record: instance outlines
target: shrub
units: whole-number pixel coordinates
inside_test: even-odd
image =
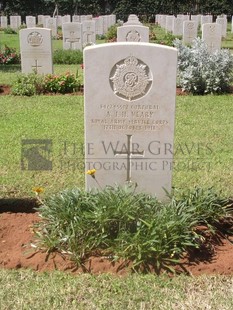
[[[117,25],[112,25],[108,30],[108,32],[107,32],[105,37],[107,42],[115,42],[117,38],[117,27],[120,25],[115,24]]]
[[[28,96],[30,96],[42,93],[43,91],[43,77],[34,73],[30,73],[32,74],[22,74],[18,76],[16,81],[17,82],[13,83],[12,90],[11,90],[13,95]]]
[[[180,40],[175,40],[174,45],[178,50],[178,76],[180,85],[184,91],[187,91],[193,94],[201,95],[210,93],[215,94],[220,94],[228,91],[233,79],[233,57],[228,49],[222,49],[213,53],[209,53],[205,42],[199,38],[194,40],[192,47],[183,46]]]
[[[176,37],[177,36],[175,36],[168,32],[168,33],[165,34],[162,40],[161,39],[159,40],[160,39],[155,39],[155,43],[163,45],[172,46],[173,46],[173,43]]]
[[[67,93],[71,93],[78,90],[80,85],[80,82],[73,74],[67,73],[64,75],[55,75],[49,74],[45,76],[43,84],[43,88],[45,92],[61,93],[63,94]]]
[[[18,34],[16,33],[18,32],[13,29],[9,27],[5,28],[3,30],[5,34]]]
[[[151,265],[158,271],[164,267],[170,268],[169,264],[177,262],[189,248],[200,248],[205,241],[203,235],[198,233],[195,229],[199,224],[205,224],[212,228],[225,216],[229,213],[227,209],[227,200],[221,198],[211,190],[201,190],[197,188],[185,193],[177,191],[169,203],[161,203],[155,198],[143,193],[135,193],[135,187],[131,186],[124,187],[107,187],[103,190],[87,192],[77,189],[63,191],[46,199],[43,205],[38,209],[42,218],[36,229],[38,240],[37,245],[50,251],[56,250],[69,253],[77,263],[82,264],[88,256],[97,254],[107,256],[112,260],[122,259],[127,262],[129,260],[133,262],[133,268],[146,270]]]
[[[0,64],[4,65],[11,64],[19,64],[20,62],[20,57],[18,53],[17,55],[16,49],[10,48],[9,47],[5,45],[4,49],[1,51],[0,52]]]
[[[30,96],[43,93],[62,93],[60,94],[70,93],[79,90],[80,85],[80,81],[73,74],[67,73],[64,75],[55,75],[49,74],[44,76],[34,73],[29,74],[23,74],[18,77],[15,83],[13,83],[12,92],[13,95]]]
[[[82,51],[78,50],[66,50],[58,49],[60,50],[55,50],[53,56],[53,62],[56,64],[82,64],[83,62],[83,55]]]

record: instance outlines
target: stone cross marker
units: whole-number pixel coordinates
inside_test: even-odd
[[[33,72],[42,74],[46,74],[53,73],[52,54],[52,38],[50,29],[36,28],[30,28],[26,29],[23,29],[19,31],[20,39],[21,65],[22,69],[22,73],[31,73]]]
[[[175,107],[176,85],[177,50],[173,48],[160,45],[140,42],[123,42],[119,43],[110,43],[84,48],[85,88],[84,92],[85,108],[85,170],[96,169],[96,179],[102,188],[108,185],[132,183],[137,184],[137,189],[154,195],[161,199],[165,199],[166,195],[164,189],[171,191]],[[86,190],[98,186],[95,179],[86,175]]]
[[[82,25],[81,23],[73,22],[71,23],[63,23],[62,27],[63,37],[63,49],[69,49],[78,50],[82,50]]]
[[[95,44],[96,42],[96,32],[95,25],[96,27],[95,21],[90,20],[86,20],[82,22],[83,39],[83,43],[82,41],[84,48],[87,45],[91,44]]]

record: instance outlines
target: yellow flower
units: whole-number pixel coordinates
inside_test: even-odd
[[[96,169],[93,169],[89,170],[85,173],[93,177],[94,179],[95,177]]]
[[[32,191],[36,193],[38,195],[43,192],[44,192],[44,189],[41,187],[33,187]]]

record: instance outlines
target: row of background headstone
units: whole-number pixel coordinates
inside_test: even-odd
[[[184,44],[191,44],[198,34],[198,28],[200,25],[202,32],[202,38],[206,43],[208,47],[209,52],[213,52],[221,49],[221,40],[226,37],[227,33],[227,16],[225,15],[217,16],[215,23],[213,21],[213,15],[192,15],[190,20],[188,15],[178,15],[177,17],[170,15],[156,15],[156,22],[163,28],[174,35],[182,35],[182,39]],[[233,24],[233,17],[232,22]],[[232,28],[233,31],[233,25]]]
[[[222,37],[225,37],[227,32],[227,26],[226,17],[218,17],[215,23],[212,22],[213,20],[212,16],[192,16],[192,20],[190,20],[188,15],[181,15],[177,17],[169,15],[156,15],[156,23],[158,24],[168,32],[173,33],[171,34],[178,36],[182,36],[183,44],[192,44],[193,40],[198,37],[198,26],[201,25],[202,34],[202,38],[206,43],[208,47],[209,52],[213,52],[221,49],[221,43]],[[136,15],[130,15],[128,21],[121,26],[117,30],[117,41],[120,42],[128,41],[133,42],[149,42],[149,28],[142,25],[139,21]]]
[[[92,15],[75,15],[71,17],[70,15],[52,17],[48,15],[38,15],[37,20],[35,16],[26,16],[26,24],[27,28],[32,28],[38,25],[41,27],[52,29],[53,35],[57,35],[57,27],[61,27],[63,23],[71,22],[76,22],[81,23],[88,20],[91,20],[95,22],[96,34],[101,35],[105,34],[110,26],[116,24],[116,15],[112,14],[110,15],[105,15],[97,17],[92,17]],[[22,25],[22,21],[21,16],[10,16],[10,23],[8,26],[8,20],[7,16],[1,16],[0,21],[1,28],[7,28],[9,25],[12,29],[17,30]]]

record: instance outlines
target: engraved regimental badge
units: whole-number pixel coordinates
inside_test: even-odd
[[[129,101],[135,100],[140,98],[144,96],[149,90],[151,86],[152,82],[152,75],[150,71],[148,66],[140,60],[133,56],[130,56],[125,59],[115,64],[111,71],[110,78],[110,84],[115,94],[119,97]]]
[[[131,30],[133,31],[128,32],[126,36],[126,41],[131,42],[139,42],[141,41],[141,37],[139,33],[135,30]]]
[[[27,40],[30,45],[34,47],[39,46],[41,45],[43,41],[43,37],[39,32],[35,31],[31,32],[28,36]]]

